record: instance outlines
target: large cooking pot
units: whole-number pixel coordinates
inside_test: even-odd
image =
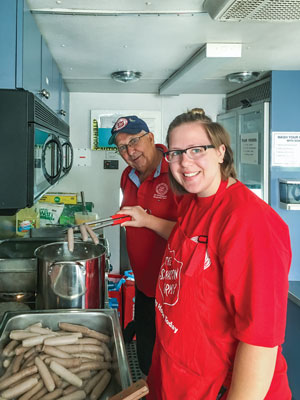
[[[38,310],[47,309],[64,309],[68,308],[91,309],[104,308],[105,274],[105,248],[100,244],[96,245],[90,242],[75,241],[74,246],[74,252],[68,251],[68,242],[56,242],[41,246],[35,250],[35,255],[37,259],[37,293],[36,306]]]

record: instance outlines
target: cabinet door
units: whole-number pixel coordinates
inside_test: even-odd
[[[41,44],[42,48],[41,57],[41,92],[40,94],[42,101],[50,107],[51,107],[52,87],[53,83],[52,68],[52,56],[49,49],[47,44],[43,38],[42,39]]]
[[[51,54],[47,44],[42,37],[42,73],[41,96],[42,100],[57,114],[59,110],[59,106],[60,78],[60,73],[56,64]]]
[[[51,95],[51,99],[50,106],[54,112],[58,114],[60,109],[60,89],[61,75],[57,65],[54,59],[52,57],[52,82]]]
[[[1,56],[0,69],[0,87],[7,89],[14,89],[16,84],[15,80],[16,80],[15,72],[16,70],[16,46],[17,36],[16,38],[17,30],[17,16],[17,6],[16,1],[10,0],[1,0],[0,3],[0,52]]]
[[[60,100],[60,115],[63,120],[68,123],[69,123],[69,92],[65,84],[63,79],[61,78]]]
[[[22,87],[36,94],[40,93],[41,81],[41,35],[37,26],[34,18],[27,6],[26,2],[24,2],[24,16],[23,39],[23,83]]]
[[[238,111],[239,137],[238,175],[240,180],[258,195],[259,197],[268,202],[269,169],[268,171],[269,161],[269,103],[263,103],[244,109]]]
[[[238,112],[234,111],[233,112],[229,112],[224,114],[221,114],[217,116],[217,121],[226,129],[230,136],[230,144],[233,151],[234,161],[236,167],[237,167],[238,153],[237,142],[237,138],[238,134],[237,129],[238,124],[237,123],[237,113]]]

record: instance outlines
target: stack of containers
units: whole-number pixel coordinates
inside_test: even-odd
[[[116,309],[118,310],[118,313],[121,327],[123,327],[123,319],[122,298],[122,275],[114,274],[109,274],[108,277],[108,294],[109,308]]]
[[[130,271],[125,271],[124,275],[112,274],[108,274],[108,293],[109,307],[112,308],[118,309],[118,312],[120,320],[120,324],[122,328],[126,328],[127,324],[134,319],[134,312],[135,290],[135,282],[133,273],[130,269]]]

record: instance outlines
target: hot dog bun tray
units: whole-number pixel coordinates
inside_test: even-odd
[[[113,359],[111,372],[112,376],[110,383],[100,398],[104,400],[118,393],[133,384],[127,357],[126,350],[118,317],[116,310],[107,309],[89,310],[63,310],[45,310],[39,311],[35,310],[26,312],[17,312],[9,311],[5,313],[0,324],[0,376],[4,374],[2,350],[9,341],[9,335],[12,330],[26,329],[30,325],[41,322],[43,327],[47,327],[53,330],[58,330],[58,322],[64,322],[74,324],[83,325],[91,329],[96,330],[111,336],[111,342],[108,346],[110,349]]]

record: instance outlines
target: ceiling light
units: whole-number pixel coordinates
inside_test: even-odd
[[[232,73],[226,76],[227,81],[231,83],[240,83],[238,84],[247,83],[255,80],[259,77],[260,73],[258,72],[248,71],[244,71],[246,72],[242,72]]]
[[[115,81],[124,83],[137,81],[138,80],[141,78],[142,74],[141,72],[131,71],[128,70],[124,71],[117,71],[112,73],[111,76]]]
[[[188,93],[188,89],[194,93],[195,84],[200,80],[212,78],[223,68],[226,63],[232,63],[233,58],[240,58],[241,56],[242,44],[230,43],[207,43],[199,49],[177,70],[165,81],[163,82],[159,88],[159,95],[178,95],[182,93]]]

